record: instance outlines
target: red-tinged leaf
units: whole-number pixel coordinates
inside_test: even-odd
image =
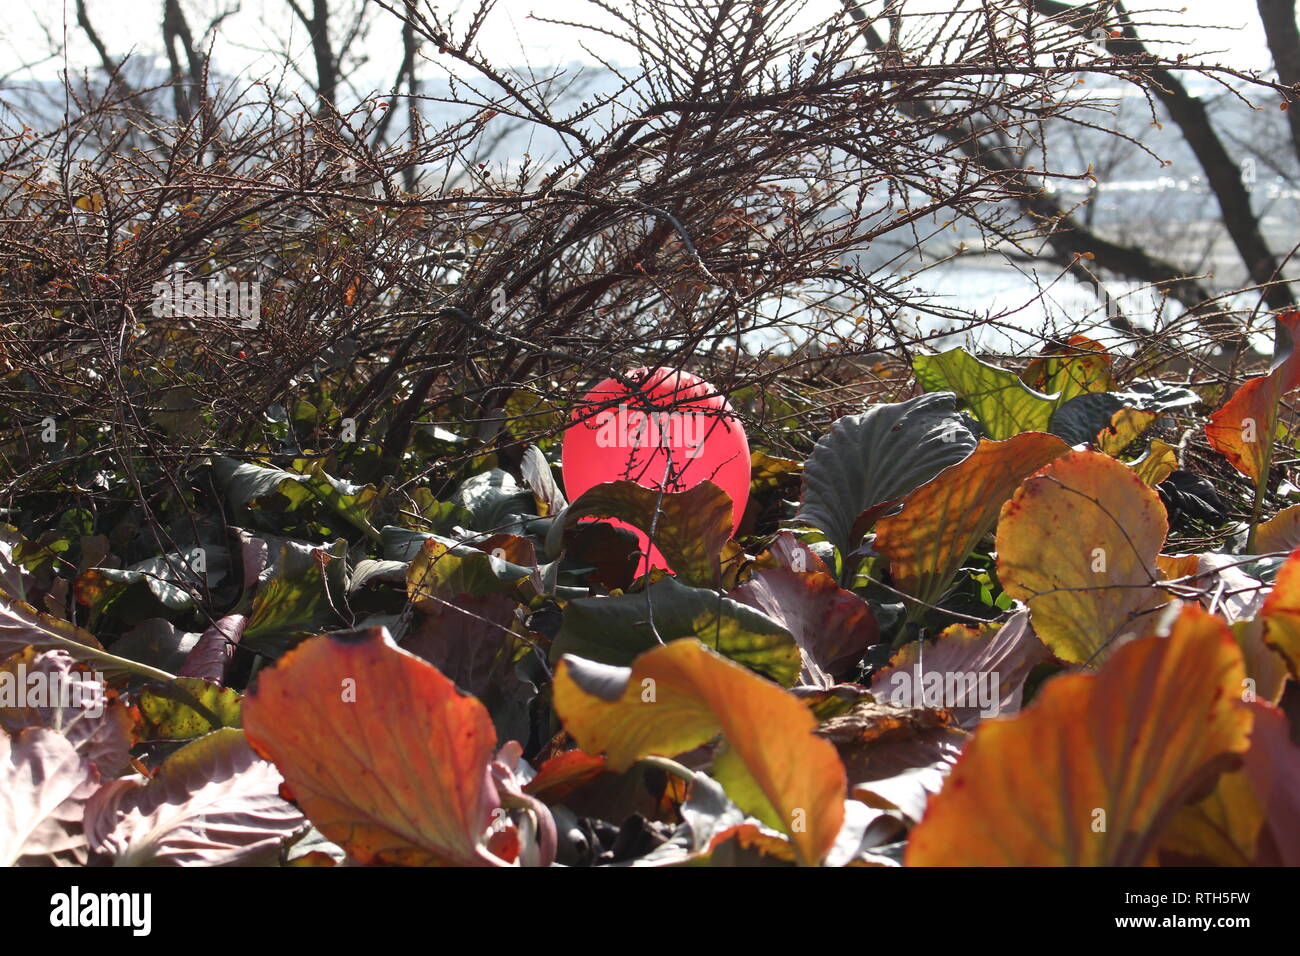
[[[1278,377],[1271,375],[1249,379],[1241,387],[1223,406],[1211,415],[1205,427],[1206,436],[1211,446],[1223,454],[1236,469],[1257,483],[1261,480],[1269,455],[1277,418],[1277,406],[1282,394]]]
[[[800,700],[776,685],[687,638],[657,647],[639,655],[632,668],[612,667],[568,656],[561,660],[554,682],[554,706],[567,730],[589,754],[604,753],[612,770],[622,772],[647,755],[675,756],[706,743],[721,733],[727,748],[715,757],[713,772],[741,808],[790,836],[803,863],[818,863],[832,847],[843,820],[846,777],[832,744],[815,736],[816,720]]]
[[[260,674],[256,690],[243,700],[244,728],[254,749],[274,762],[284,777],[289,793],[321,832],[363,863],[484,865],[504,862],[490,854],[484,840],[500,803],[489,773],[496,735],[488,713],[476,699],[462,695],[448,678],[419,658],[396,647],[385,629],[371,628],[359,632],[310,638],[282,657],[275,667]]]
[[[607,771],[605,757],[592,755],[580,750],[571,750],[556,755],[541,765],[533,779],[524,787],[524,791],[551,803],[560,802],[569,794],[594,780]]]
[[[888,666],[874,673],[870,689],[876,700],[906,707],[941,708],[951,710],[957,725],[970,730],[984,718],[1013,715],[1019,711],[1026,679],[1033,667],[1049,656],[1029,625],[1029,613],[1021,609],[1003,625],[990,624],[978,629],[963,625],[953,625],[944,630],[934,643],[911,642],[895,654]]]
[[[199,678],[219,684],[224,681],[226,670],[242,637],[248,618],[240,614],[232,614],[219,618],[203,632],[198,642],[186,658],[178,676]]]
[[[1103,345],[1083,335],[1073,335],[1064,344],[1031,361],[1020,377],[1027,386],[1041,393],[1055,396],[1060,403],[1081,394],[1109,391],[1116,387],[1112,374],[1112,358]]]
[[[1001,510],[996,538],[998,577],[1008,595],[1029,604],[1034,630],[1059,658],[1074,662],[1093,662],[1126,637],[1146,634],[1154,624],[1154,610],[1169,598],[1157,585],[1161,578],[1155,561],[1168,531],[1166,511],[1157,494],[1123,464],[1106,455],[1089,451],[1069,451],[1026,480]]]
[[[278,795],[283,778],[272,764],[255,756],[240,730],[222,729],[197,740],[169,755],[153,778],[134,776],[108,782],[87,802],[84,828],[93,851],[111,858],[114,866],[200,865],[204,866],[269,864],[276,861],[283,844],[308,824],[300,811]]]
[[[1277,353],[1270,374],[1247,380],[1222,407],[1212,414],[1204,429],[1211,446],[1222,453],[1237,470],[1251,478],[1257,485],[1265,479],[1278,415],[1278,404],[1284,395],[1300,386],[1300,356],[1294,349],[1294,338],[1300,328],[1300,311],[1280,313],[1276,318],[1277,330]]]
[[[777,533],[768,549],[758,556],[756,563],[761,568],[774,568],[783,567],[799,573],[810,572],[821,572],[833,576],[833,571],[815,551],[789,531],[782,530]]]
[[[829,575],[820,572],[798,573],[784,569],[758,570],[748,581],[729,592],[731,598],[763,612],[790,631],[799,647],[802,660],[800,684],[822,687],[833,686],[835,677],[847,675],[857,667],[867,649],[877,641],[879,629],[874,616],[865,601],[857,595],[840,587]]]
[[[874,549],[890,558],[890,574],[895,586],[922,602],[909,604],[910,612],[920,613],[942,595],[967,557],[998,519],[999,510],[1024,479],[1070,449],[1058,436],[1028,431],[1001,442],[981,440],[971,455],[905,497],[901,514],[879,521]]]
[[[44,727],[59,732],[69,739],[78,753],[92,762],[105,778],[115,777],[127,768],[136,738],[137,715],[120,697],[92,674],[78,668],[72,657],[61,650],[38,651],[31,647],[0,664],[0,728],[13,735],[28,727]],[[31,693],[39,680],[42,700],[33,700]],[[6,688],[14,694],[12,705]]]
[[[68,738],[56,731],[43,728],[29,728],[12,737],[0,732],[0,866],[49,865],[80,865],[86,860],[86,840],[82,828],[85,803],[98,786],[98,775],[90,761],[81,756]]]
[[[1210,790],[1221,771],[1231,769],[1249,744],[1252,715],[1239,704],[1243,671],[1241,654],[1224,623],[1196,606],[1182,608],[1168,636],[1137,639],[1117,649],[1097,673],[1072,673],[1049,680],[1033,704],[1014,718],[981,723],[921,823],[912,831],[905,861],[910,865],[1140,865],[1149,861],[1161,836],[1180,807]]]

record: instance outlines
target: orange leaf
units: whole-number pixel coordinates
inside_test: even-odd
[[[1006,593],[1029,604],[1034,629],[1057,656],[1069,661],[1089,662],[1122,635],[1147,633],[1153,623],[1150,612],[1167,598],[1154,584],[1160,579],[1155,560],[1168,530],[1165,508],[1156,493],[1121,462],[1098,452],[1071,450],[1025,481],[1002,508],[996,537],[997,573]]]
[[[900,514],[879,521],[874,549],[890,557],[890,574],[896,587],[929,605],[941,596],[967,556],[997,520],[998,510],[1025,478],[1070,449],[1059,437],[1043,433],[1025,432],[1004,441],[980,440],[976,450],[963,461],[950,467],[906,497]],[[924,610],[923,604],[913,604],[912,609]]]
[[[1277,572],[1273,589],[1265,600],[1259,616],[1265,621],[1264,642],[1276,651],[1285,659],[1288,670],[1293,677],[1300,679],[1300,548],[1296,548]]]
[[[715,759],[714,773],[741,808],[789,835],[804,863],[816,864],[829,852],[843,821],[847,777],[831,743],[813,735],[818,721],[801,701],[777,685],[711,651],[694,639],[683,639],[641,653],[631,668],[612,667],[565,655],[554,678],[554,706],[566,729],[588,753],[605,753],[610,769],[620,773],[648,755],[673,756],[698,747],[722,733],[727,749]]]
[[[1256,548],[1259,553],[1290,552],[1300,545],[1300,505],[1292,505],[1279,512],[1271,519],[1259,525],[1256,529]]]
[[[485,848],[486,832],[500,801],[488,774],[496,736],[488,711],[475,698],[464,696],[436,668],[395,646],[385,628],[369,628],[352,634],[312,637],[284,655],[272,669],[261,672],[256,689],[242,701],[244,729],[252,746],[280,769],[292,798],[327,838],[339,844],[360,862],[410,865],[502,863]]]
[[[1204,799],[1179,810],[1160,846],[1161,858],[1175,865],[1215,865],[1300,866],[1300,748],[1290,740],[1288,720],[1282,711],[1260,701],[1244,705],[1254,716],[1250,747],[1239,770],[1221,775],[1214,792]]]
[[[1198,607],[1188,605],[1175,619],[1170,636],[1135,640],[1116,650],[1097,673],[1073,673],[1049,680],[1034,703],[1015,718],[982,723],[910,839],[905,861],[910,865],[1140,865],[1148,861],[1161,835],[1180,806],[1200,794],[1247,749],[1253,717],[1240,703],[1242,656],[1223,623]]]
[[[1279,402],[1282,396],[1300,386],[1300,353],[1293,350],[1269,375],[1248,379],[1226,404],[1212,414],[1204,429],[1210,444],[1224,455],[1235,468],[1258,484],[1264,476],[1274,436]],[[1291,311],[1277,315],[1278,335],[1286,334],[1293,340],[1300,330],[1300,312]]]
[[[1275,427],[1278,402],[1281,396],[1277,376],[1271,375],[1248,379],[1229,401],[1211,415],[1205,427],[1206,436],[1211,446],[1223,454],[1236,469],[1258,483],[1263,473]]]

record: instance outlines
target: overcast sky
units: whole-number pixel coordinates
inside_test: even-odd
[[[1176,5],[1150,0],[1132,0],[1131,7],[1154,11],[1143,19],[1171,25],[1166,29],[1146,28],[1147,39],[1161,52],[1184,50],[1239,68],[1268,69],[1270,62],[1254,3],[1249,0],[1184,0]],[[238,6],[239,12],[225,20],[213,56],[224,72],[251,80],[282,68],[284,62],[267,51],[283,49],[286,38],[298,61],[310,69],[311,57],[305,28],[289,13],[288,0],[186,0],[192,29],[201,30],[215,11]],[[533,13],[556,19],[591,20],[594,9],[582,0],[499,0],[481,35],[480,45],[492,61],[502,64],[542,66],[590,59],[571,28],[540,23],[529,17]],[[76,25],[75,0],[8,0],[0,33],[0,70],[6,73],[37,58],[46,45],[46,30],[61,36],[66,28],[71,67],[97,66],[95,52]],[[112,53],[119,57],[131,49],[141,56],[157,56],[162,49],[158,25],[161,0],[87,0],[91,18]],[[389,87],[400,56],[399,25],[385,10],[374,11],[376,23],[361,48],[369,59],[362,82],[379,90]],[[809,24],[841,8],[838,0],[809,0],[807,16]],[[906,10],[949,10],[958,0],[907,0]],[[626,51],[614,41],[594,38],[593,50],[597,55],[617,58]],[[62,58],[36,65],[35,74],[52,78],[62,67]],[[1161,45],[1156,36],[1178,37],[1183,46]],[[449,10],[470,5],[444,1],[436,6]]]

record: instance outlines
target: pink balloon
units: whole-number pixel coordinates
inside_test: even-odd
[[[723,489],[733,501],[733,535],[738,528],[748,499],[751,467],[747,438],[728,401],[707,383],[689,372],[666,369],[637,368],[624,375],[640,387],[631,391],[611,377],[594,386],[575,410],[563,440],[562,467],[566,494],[571,501],[599,483],[629,479],[644,487],[682,492],[708,479]],[[657,548],[649,548],[649,563],[642,561],[639,574],[654,568],[669,568]],[[647,552],[648,536],[616,518],[611,523],[635,533],[642,553]]]

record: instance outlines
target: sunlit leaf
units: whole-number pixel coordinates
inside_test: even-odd
[[[79,754],[92,762],[103,776],[112,778],[127,768],[136,736],[135,716],[121,698],[62,650],[43,650],[30,647],[0,663],[0,729],[14,736],[27,727],[44,727],[59,732],[69,739]],[[39,680],[45,688],[40,700],[32,699],[30,692]]]
[[[1260,524],[1256,529],[1256,546],[1259,553],[1289,553],[1300,546],[1300,505],[1292,505],[1279,511],[1273,518]]]
[[[85,802],[98,787],[98,775],[92,763],[79,754],[73,743],[58,731],[39,727],[26,729],[13,736],[0,732],[0,866],[47,865],[76,865],[86,862],[86,839],[82,829]]]
[[[486,834],[499,801],[488,770],[496,734],[488,713],[478,701],[457,691],[454,684],[426,662],[396,647],[385,630],[374,628],[358,632],[310,638],[282,657],[275,667],[261,672],[256,689],[243,701],[245,731],[254,749],[277,764],[289,793],[321,832],[361,862],[418,865],[449,863],[470,865],[502,862],[486,850]]]
[[[1090,662],[1125,635],[1142,635],[1153,625],[1153,610],[1168,598],[1156,585],[1161,579],[1155,562],[1168,530],[1165,509],[1157,495],[1125,465],[1099,452],[1070,451],[1027,479],[1002,509],[996,534],[997,572],[1006,594],[1029,605],[1034,629],[1056,655],[1067,661]]]
[[[918,355],[913,363],[918,381],[929,392],[952,391],[972,411],[989,439],[1004,440],[1024,431],[1047,432],[1053,411],[1056,406],[1052,396],[1031,389],[1014,373],[983,362],[959,347],[936,355]]]
[[[852,552],[869,526],[896,508],[902,498],[947,468],[965,459],[975,449],[976,441],[957,415],[952,393],[921,395],[904,402],[871,406],[865,412],[840,418],[817,444],[804,469],[801,506],[797,519],[821,530],[842,556]]]
[[[981,723],[919,825],[911,833],[905,861],[910,865],[1140,865],[1148,861],[1164,831],[1182,804],[1202,794],[1248,747],[1252,714],[1239,704],[1242,672],[1241,654],[1222,622],[1193,605],[1181,610],[1168,637],[1139,638],[1116,650],[1097,673],[1075,673],[1054,677],[1040,690],[1033,704],[1014,718]]]
[[[1179,810],[1160,846],[1161,858],[1180,865],[1255,866],[1300,866],[1300,748],[1290,738],[1290,727],[1284,712],[1263,703],[1252,703],[1246,705],[1254,716],[1249,750],[1245,753],[1241,769],[1222,774],[1212,794]]]
[[[1266,644],[1282,656],[1292,677],[1300,680],[1300,548],[1293,551],[1277,574],[1273,589],[1265,600],[1259,616],[1266,622],[1263,637]]]
[[[1101,344],[1083,335],[1074,335],[1069,338],[1064,345],[1032,361],[1020,377],[1025,384],[1041,393],[1057,396],[1057,400],[1062,402],[1081,394],[1109,391],[1115,387],[1112,371],[1112,358]]]
[[[679,640],[653,649],[638,657],[633,668],[617,668],[566,656],[555,672],[554,705],[566,729],[589,754],[604,754],[613,770],[626,770],[643,757],[654,754],[672,757],[722,735],[727,748],[715,758],[714,773],[740,807],[789,835],[804,863],[819,863],[833,844],[844,817],[845,773],[830,743],[813,735],[817,721],[795,696],[690,640]]]
[[[186,740],[198,738],[222,728],[237,728],[241,726],[241,696],[233,690],[199,678],[182,677],[165,684],[151,684],[141,691],[138,704],[142,721],[141,737],[147,740]]]
[[[1095,436],[1094,443],[1100,451],[1116,457],[1145,432],[1160,416],[1160,412],[1125,407],[1113,413],[1109,424],[1101,429]]]
[[[339,619],[334,608],[343,606],[342,597],[346,589],[345,568],[346,541],[340,540],[327,548],[304,547],[291,542],[282,547],[273,575],[256,591],[242,640],[243,645],[254,649],[278,653],[299,638]]]
[[[112,859],[114,866],[253,865],[276,862],[281,845],[307,825],[302,814],[278,794],[283,778],[272,764],[256,757],[239,730],[224,729],[200,738],[170,755],[152,778],[133,776],[109,782],[86,805],[85,829],[92,850]]]
[[[981,440],[969,458],[947,469],[904,499],[902,513],[879,521],[874,549],[890,558],[890,575],[895,586],[923,603],[910,605],[920,611],[940,598],[967,557],[996,522],[1001,506],[1012,494],[1024,478],[1069,450],[1065,443],[1055,436],[1030,432],[999,442]]]
[[[1146,454],[1139,459],[1129,463],[1134,472],[1148,486],[1155,487],[1167,479],[1178,467],[1177,451],[1174,447],[1158,439],[1153,439]]]

